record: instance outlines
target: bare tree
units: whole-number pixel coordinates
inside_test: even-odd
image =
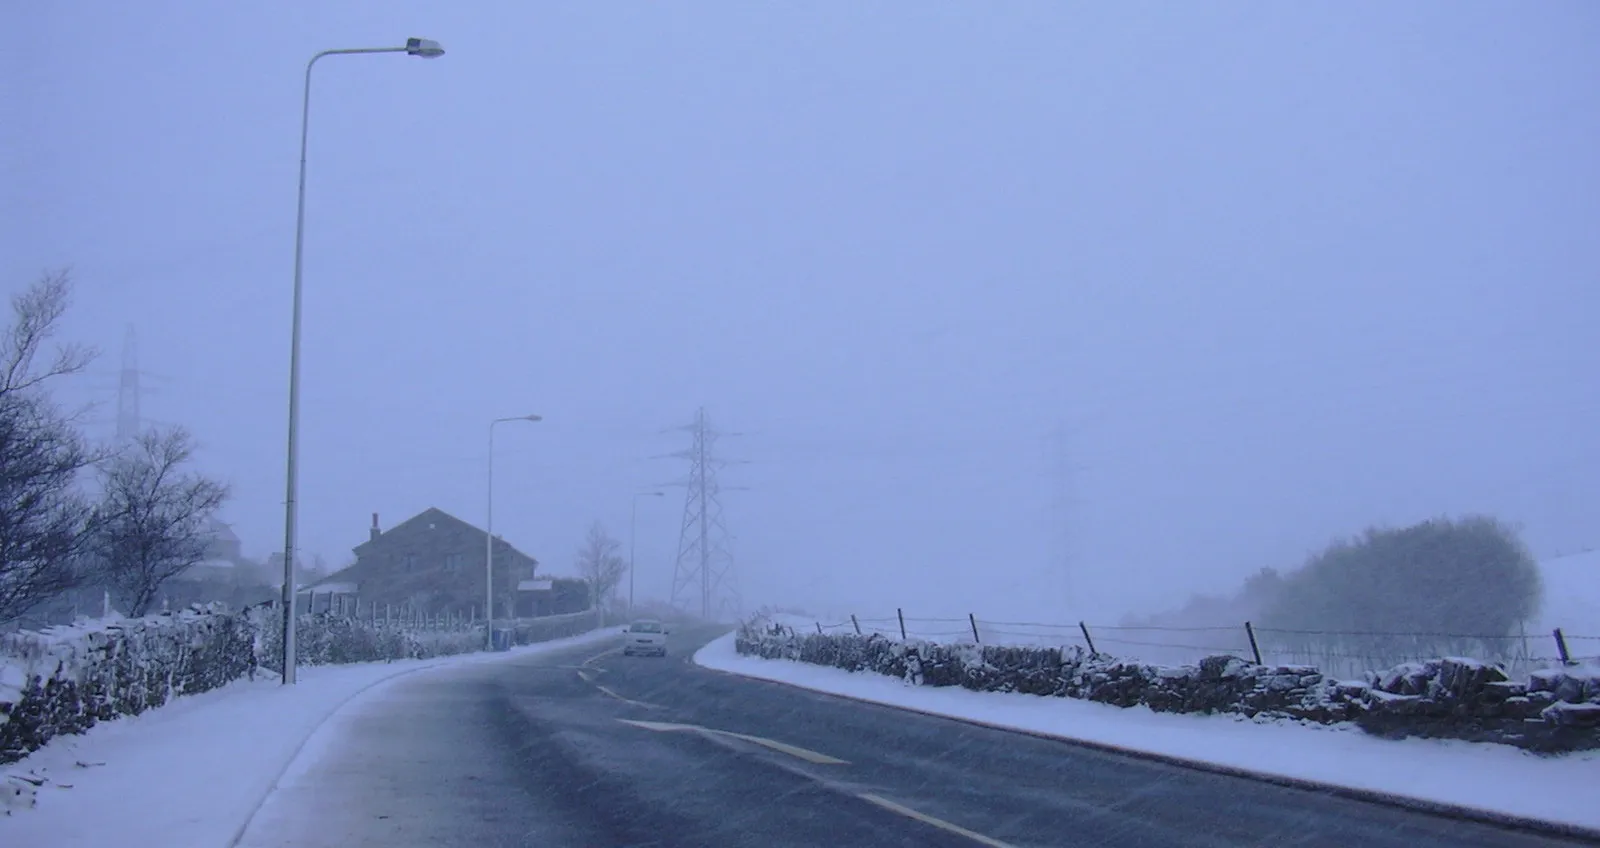
[[[30,287],[12,298],[13,322],[0,336],[0,396],[22,393],[39,388],[50,379],[81,372],[97,354],[92,348],[74,344],[57,345],[48,365],[41,368],[34,367],[45,345],[55,334],[60,320],[70,306],[71,285],[69,274],[64,270],[45,273]]]
[[[14,620],[33,608],[82,584],[86,576],[78,560],[92,513],[76,486],[81,471],[99,459],[45,391],[48,381],[81,371],[95,355],[91,349],[70,345],[58,346],[51,355],[44,353],[70,303],[70,282],[66,272],[45,273],[35,284],[12,298],[12,323],[0,333],[0,623]],[[49,356],[48,365],[38,366],[41,356]]]
[[[13,620],[39,604],[81,585],[85,576],[77,561],[92,512],[74,483],[93,458],[78,436],[45,402],[18,396],[0,396],[0,622]]]
[[[193,456],[193,440],[185,429],[174,428],[165,432],[150,431],[140,435],[130,447],[102,464],[103,499],[98,511],[93,548],[104,577],[131,616],[144,615],[163,584],[204,559],[211,537],[208,521],[229,494],[223,483],[181,469]]]
[[[590,584],[591,600],[598,609],[615,589],[626,574],[627,566],[626,560],[620,555],[620,542],[609,535],[601,523],[597,521],[591,527],[577,557],[578,573]]]

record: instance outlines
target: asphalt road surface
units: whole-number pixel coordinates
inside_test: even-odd
[[[693,650],[721,632],[700,628],[674,633],[667,658],[626,657],[597,647],[414,676],[391,685],[382,698],[346,709],[322,754],[288,777],[256,816],[240,844],[252,848],[271,846],[474,846],[571,846],[575,848],[771,846],[970,848],[974,846],[1334,846],[1341,848],[1581,845],[1297,789],[1192,770],[860,703],[701,669],[689,662]]]

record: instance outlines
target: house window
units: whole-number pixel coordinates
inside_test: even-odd
[[[457,571],[461,569],[464,563],[464,557],[462,553],[457,552],[449,554],[446,558],[445,565],[446,570],[451,571]]]
[[[416,557],[412,554],[408,554],[403,557],[402,563],[403,571],[410,572],[415,570],[416,562]]]

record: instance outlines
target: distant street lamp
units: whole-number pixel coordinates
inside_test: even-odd
[[[629,587],[628,616],[631,622],[633,616],[635,579],[634,575],[635,553],[636,520],[637,506],[639,497],[662,497],[666,493],[658,491],[635,493],[632,497],[630,515],[629,558],[628,564],[629,574]]]
[[[486,576],[486,593],[485,597],[486,619],[486,650],[494,651],[493,632],[493,549],[494,538],[492,530],[493,504],[493,478],[494,436],[495,426],[501,423],[517,421],[538,422],[542,420],[541,415],[532,414],[498,419],[491,422],[489,427],[487,496],[486,523],[486,556],[485,560]]]
[[[327,49],[314,55],[306,65],[303,99],[293,286],[293,304],[289,398],[283,595],[282,682],[286,686],[296,682],[295,607],[296,591],[294,567],[297,542],[298,422],[302,286],[302,265],[305,207],[306,167],[312,70],[320,58],[332,55],[403,53],[424,58],[435,58],[444,54],[443,48],[435,41],[411,37],[403,47]]]

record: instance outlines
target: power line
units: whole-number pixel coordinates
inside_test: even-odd
[[[711,424],[705,408],[700,407],[692,423],[670,430],[691,433],[690,448],[666,456],[689,461],[689,474],[687,480],[667,485],[684,485],[686,493],[671,593],[671,605],[680,609],[688,608],[697,600],[701,617],[707,619],[741,612],[742,606],[734,562],[728,547],[730,536],[725,523],[720,496],[722,492],[742,488],[722,486],[717,475],[723,468],[742,461],[722,459],[716,455],[717,442],[722,437],[740,435],[718,431]]]
[[[123,348],[122,367],[119,378],[116,430],[116,440],[119,445],[127,443],[137,437],[141,426],[141,388],[137,352],[137,339],[135,327],[130,324],[126,329]]]
[[[1058,576],[1062,602],[1070,606],[1080,604],[1084,600],[1077,595],[1077,564],[1074,560],[1073,547],[1076,540],[1073,521],[1077,499],[1074,495],[1073,479],[1076,472],[1084,471],[1085,467],[1071,461],[1071,442],[1067,425],[1059,423],[1044,436],[1046,456],[1045,465],[1049,480],[1050,498],[1048,513],[1052,560]]]

